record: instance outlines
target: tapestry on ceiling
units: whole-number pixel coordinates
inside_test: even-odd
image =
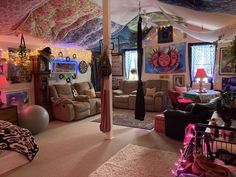
[[[170,46],[157,47],[159,46],[151,47],[146,47],[145,50],[145,72],[148,73],[181,73],[186,71],[186,43],[177,43],[179,44],[168,45]]]

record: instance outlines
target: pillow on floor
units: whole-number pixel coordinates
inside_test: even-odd
[[[96,94],[94,88],[86,90],[85,89],[85,94],[89,96],[89,98],[95,98],[96,96]]]

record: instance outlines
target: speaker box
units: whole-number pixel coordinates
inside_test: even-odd
[[[169,26],[167,27],[159,27],[158,30],[158,43],[164,43],[173,42],[173,26]]]

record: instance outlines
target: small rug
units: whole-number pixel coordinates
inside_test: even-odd
[[[89,177],[171,177],[171,171],[175,166],[174,164],[177,160],[179,156],[177,153],[160,150],[147,148],[145,147],[129,144],[117,153],[106,162],[102,165],[99,168],[89,175]]]
[[[116,125],[125,126],[129,127],[145,129],[150,130],[154,128],[154,119],[153,117],[158,113],[154,112],[146,112],[145,116],[144,121],[140,121],[135,119],[134,112],[134,110],[133,110],[116,109],[114,110],[113,111],[113,124]],[[96,119],[91,122],[100,122],[100,118]]]

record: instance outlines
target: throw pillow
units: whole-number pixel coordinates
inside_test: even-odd
[[[86,90],[85,89],[85,94],[89,96],[89,98],[95,98],[96,96],[96,94],[94,88]]]
[[[154,96],[156,92],[156,88],[146,88],[146,96]]]
[[[81,102],[88,102],[89,100],[89,96],[87,95],[79,95],[75,97],[75,100]]]

